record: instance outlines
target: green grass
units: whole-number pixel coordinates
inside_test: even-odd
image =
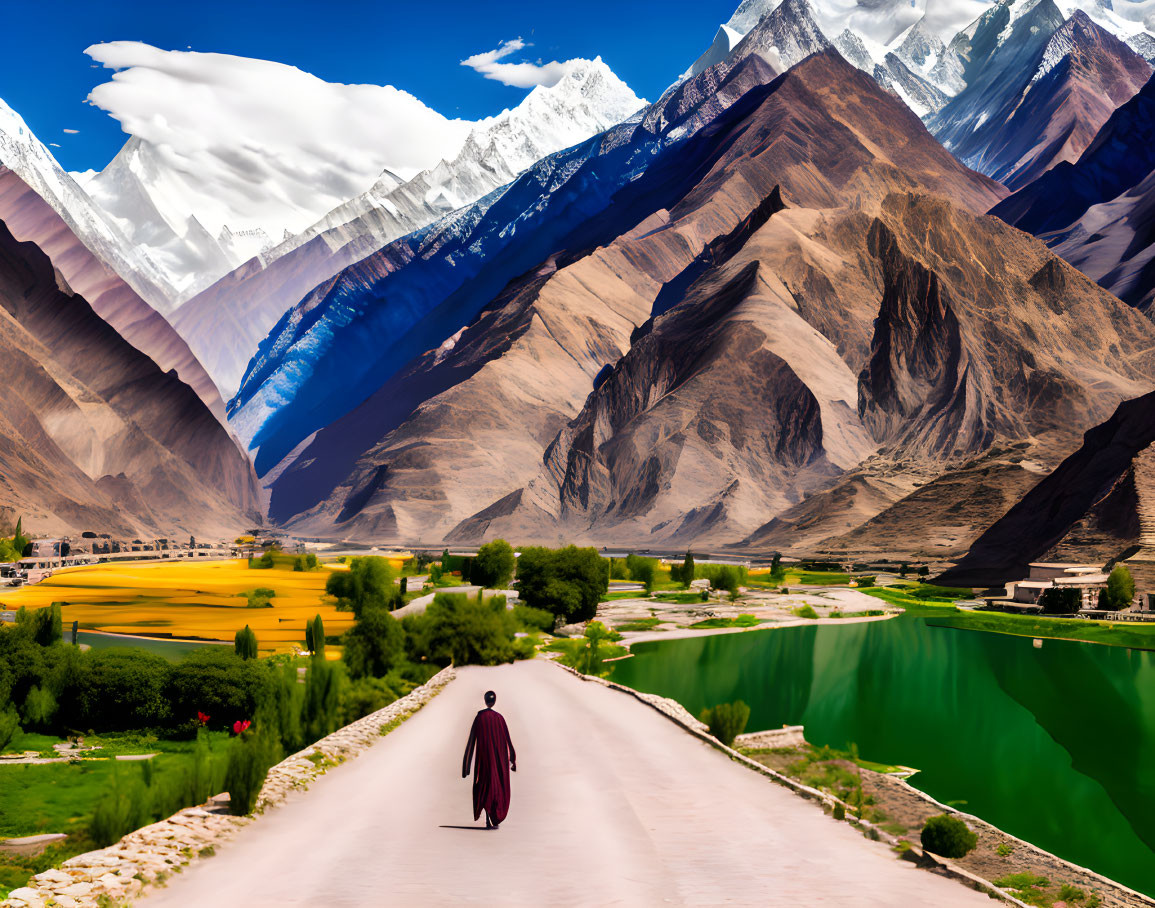
[[[615,625],[614,630],[621,632],[640,632],[652,630],[662,623],[662,619],[654,617],[638,619]]]
[[[997,633],[1035,638],[1057,638],[1141,649],[1155,650],[1155,624],[1142,624],[1127,622],[1116,623],[1081,619],[1018,615],[993,612],[976,612],[972,611],[934,618],[928,622],[933,626]]]
[[[836,572],[814,571],[804,571],[793,568],[787,568],[785,580],[781,581],[782,586],[790,587],[798,585],[811,586],[847,586],[853,578],[851,574]]]
[[[58,737],[28,732],[20,732],[14,736],[11,742],[2,752],[7,753],[21,753],[25,751],[35,751],[39,753],[50,752],[54,744],[59,743],[64,739]]]
[[[629,599],[644,599],[650,595],[644,590],[633,590],[631,591],[611,591],[604,595],[601,602]]]
[[[681,592],[661,592],[654,595],[653,598],[658,601],[665,603],[676,604],[689,604],[702,602],[701,595],[696,591],[683,591]]]
[[[30,876],[57,865],[69,857],[95,848],[87,829],[96,805],[115,777],[125,781],[144,775],[140,763],[88,757],[74,763],[0,765],[0,838],[20,837],[48,833],[66,833],[70,838],[37,856],[0,855],[0,889],[23,886]],[[155,784],[165,784],[183,774],[191,759],[194,742],[157,740],[134,733],[86,737],[86,744],[101,743],[103,748],[98,754],[107,757],[124,753],[160,752],[151,762]],[[62,739],[41,735],[24,734],[13,741],[17,749],[48,749]],[[222,732],[213,734],[214,751],[223,756],[228,735]]]
[[[743,614],[736,617],[721,617],[711,618],[696,622],[689,626],[695,629],[715,629],[735,627],[751,628],[764,622],[751,614]]]

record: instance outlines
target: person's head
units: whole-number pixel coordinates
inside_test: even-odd
[[[487,707],[493,707],[496,701],[496,696],[495,692],[491,691],[487,691],[484,695],[484,702]]]

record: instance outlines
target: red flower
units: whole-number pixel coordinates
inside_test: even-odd
[[[249,720],[237,720],[232,727],[235,734],[240,735],[250,727],[251,723]]]
[[[200,711],[198,711],[197,714],[198,721],[201,726],[206,726],[211,717],[207,714]]]

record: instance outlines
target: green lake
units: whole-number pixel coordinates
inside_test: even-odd
[[[937,799],[982,818],[1016,836],[1148,894],[1155,895],[1155,653],[1115,647],[1047,640],[1037,649],[1030,639],[933,626],[933,618],[906,615],[893,620],[822,627],[808,626],[634,644],[635,657],[615,664],[613,680],[639,690],[674,698],[696,715],[706,706],[742,699],[752,708],[748,732],[802,723],[809,743],[845,749],[853,741],[864,759],[919,768],[910,782]]]

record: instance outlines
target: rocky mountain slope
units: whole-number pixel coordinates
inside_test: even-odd
[[[1076,162],[1057,166],[995,207],[991,213],[1040,238],[1076,267],[1127,302],[1147,310],[1155,296],[1155,173],[1155,79],[1150,79],[1137,95],[1112,115]]]
[[[1031,561],[1052,560],[1099,563],[1124,556],[1132,559],[1132,570],[1150,573],[1155,556],[1155,392],[1123,403],[1108,420],[1086,432],[1082,446],[1033,488],[978,539],[960,563],[942,576],[945,583],[992,585],[1025,577]]]
[[[130,243],[112,219],[96,205],[75,179],[61,168],[49,150],[35,136],[21,117],[0,99],[0,164],[12,171],[49,205],[96,258],[107,265],[152,306],[163,305],[172,291],[162,271],[148,255],[140,251],[130,253]]]
[[[115,273],[109,265],[99,259],[81,242],[55,210],[10,169],[0,165],[0,217],[17,241],[35,243],[51,260],[70,289],[86,299],[98,315],[118,331],[128,342],[147,355],[164,371],[175,370],[182,381],[191,386],[222,423],[225,418],[224,405],[213,382],[174,328]]]
[[[573,66],[555,86],[536,86],[518,106],[479,123],[455,157],[404,181],[387,170],[370,190],[333,210],[314,225],[245,263],[184,303],[172,316],[173,323],[203,360],[222,390],[234,394],[259,343],[287,309],[334,275],[388,243],[421,228],[508,183],[541,158],[586,139],[629,117],[645,104],[599,58]]]
[[[33,242],[22,243],[0,222],[0,383],[7,390],[0,420],[0,511],[10,519],[18,514],[45,533],[91,528],[117,533],[225,535],[259,517],[259,501],[252,468],[231,437],[190,387],[127,342],[79,295],[62,283],[61,271]]]
[[[1152,74],[1149,63],[1079,10],[1049,34],[1060,14],[1048,1],[1038,4],[1030,14],[1002,27],[1011,29],[1012,38],[992,52],[979,76],[929,120],[929,127],[964,163],[1016,190],[1060,162],[1077,160],[1115,109],[1135,95]],[[1003,24],[997,18],[985,26],[991,30]]]
[[[909,538],[954,521],[953,551],[961,551],[1045,468],[1024,457],[988,482],[1001,494],[981,499],[973,493],[976,461],[1002,459],[1013,444],[1052,465],[1078,446],[1078,434],[1126,398],[1155,386],[1155,366],[1141,355],[1155,340],[1151,324],[1050,255],[1041,244],[980,214],[1002,188],[958,166],[909,111],[833,53],[816,55],[767,85],[758,83],[691,139],[670,149],[630,189],[630,215],[612,239],[558,251],[507,284],[466,328],[397,372],[369,400],[301,447],[272,482],[272,515],[304,533],[348,538],[476,541],[491,537],[632,544],[766,546],[767,522],[812,503],[806,546],[822,543],[889,511],[921,514],[904,528]],[[863,475],[885,476],[894,476],[863,489]],[[772,547],[789,549],[797,542],[786,533]],[[733,72],[763,66],[756,54]]]

